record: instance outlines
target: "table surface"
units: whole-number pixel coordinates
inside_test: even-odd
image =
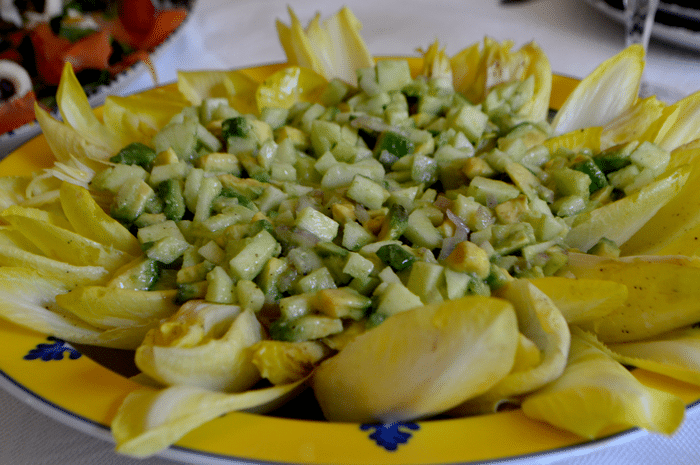
[[[305,24],[317,11],[325,18],[345,5],[349,6],[363,24],[362,34],[373,55],[409,55],[439,39],[450,55],[488,35],[497,40],[512,39],[518,47],[534,39],[549,56],[554,72],[581,78],[623,47],[622,26],[591,7],[582,0],[543,0],[517,1],[503,6],[496,0],[410,1],[327,0],[323,2],[300,0],[285,2],[266,0],[199,0],[191,17],[181,34],[156,57],[154,64],[160,84],[174,81],[177,70],[237,68],[282,61],[286,58],[276,36],[275,19],[289,23],[288,2]],[[39,412],[22,400],[0,389],[0,464],[25,465],[57,464],[88,465],[165,465],[177,463],[164,458],[136,460],[114,454],[112,443],[75,430]],[[620,463],[631,464],[696,464],[700,459],[700,413],[690,412],[683,426],[671,437],[648,435],[595,450],[583,450],[569,457],[553,459],[533,459],[527,463],[547,463],[577,465]],[[652,39],[647,59],[646,80],[687,94],[700,90],[700,52]],[[154,85],[151,77],[145,72],[121,92],[129,94]]]

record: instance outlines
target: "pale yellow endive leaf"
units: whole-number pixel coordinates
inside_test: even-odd
[[[514,369],[507,375],[483,394],[467,401],[448,413],[455,415],[462,415],[478,413],[487,413],[496,411],[500,403],[540,388],[560,376],[566,364],[570,341],[569,329],[563,315],[548,296],[527,280],[516,279],[497,290],[495,295],[512,303],[517,315],[519,331],[540,350],[541,357],[535,365],[527,364],[519,369]]]
[[[568,363],[561,377],[543,388],[527,396],[520,405],[526,416],[543,421],[590,439],[612,432],[612,428],[637,427],[666,434],[672,434],[682,422],[685,411],[685,405],[682,399],[666,392],[644,386],[624,367],[591,342],[580,331],[573,329]]]
[[[677,255],[697,255],[700,250],[700,244],[697,239],[700,233],[700,197],[697,190],[700,180],[700,140],[678,148],[671,153],[669,170],[681,166],[686,165],[690,167],[689,177],[678,194],[673,197],[654,214],[630,239],[621,245],[621,250],[624,255]]]
[[[207,303],[203,301],[192,300],[187,302],[173,315],[148,334],[136,352],[135,359],[136,364],[142,372],[165,385],[187,385],[216,390],[231,392],[238,392],[249,388],[260,379],[260,373],[252,361],[253,351],[249,348],[264,338],[264,332],[254,313],[250,310],[241,311],[240,306]]]
[[[292,25],[288,26],[278,20],[276,24],[279,38],[288,60],[287,64],[310,68],[328,79],[339,78],[353,85],[357,84],[356,69],[374,66],[374,60],[360,34],[362,26],[360,22],[348,7],[343,7],[339,12],[324,20],[320,21],[320,15],[316,15],[305,29],[290,7],[289,12]]]
[[[614,259],[599,257],[583,254],[570,253],[566,270],[578,278],[610,280],[628,286],[628,298],[625,303],[603,317],[591,322],[580,323],[581,327],[593,333],[604,343],[612,343],[633,341],[650,338],[697,322],[700,309],[700,297],[697,284],[700,280],[700,258],[677,256],[643,256]]]
[[[601,135],[601,145],[603,149],[631,141],[645,141],[654,142],[659,135],[661,119],[664,114],[665,107],[664,103],[652,96],[644,99],[640,99],[631,107],[606,124]]]
[[[600,65],[580,82],[566,100],[556,115],[552,123],[555,133],[561,134],[582,128],[594,126],[604,126],[630,108],[637,100],[644,64],[644,51],[641,45],[632,45]]]
[[[146,325],[135,325],[124,328],[104,330],[91,325],[71,314],[60,310],[55,304],[56,296],[68,292],[74,284],[60,277],[48,275],[40,271],[22,267],[2,266],[0,270],[0,317],[29,329],[51,335],[70,342],[99,346],[126,349],[134,349],[143,338],[150,326]]]
[[[90,106],[86,94],[74,73],[71,64],[66,61],[56,95],[57,104],[64,122],[80,133],[88,142],[101,148],[112,154],[116,153],[129,142],[125,135],[113,131],[111,127],[104,125],[97,117]]]
[[[678,115],[666,133],[658,141],[658,145],[665,149],[670,151],[694,140],[700,138],[700,90],[684,98],[673,105],[678,111]]]
[[[604,237],[619,245],[623,244],[631,237],[661,208],[679,193],[689,177],[690,167],[685,165],[678,168],[669,174],[614,202],[610,203],[591,211],[578,215],[565,239],[566,245],[586,252]]]
[[[47,142],[52,152],[57,160],[63,162],[68,162],[73,155],[83,162],[89,162],[90,159],[101,160],[108,160],[112,154],[111,151],[101,146],[93,144],[89,141],[78,131],[67,124],[54,119],[47,111],[43,109],[37,104],[35,107],[35,114]]]
[[[657,336],[652,340],[614,344],[608,346],[613,355],[620,363],[641,368],[700,386],[700,328],[694,327],[687,327]]]
[[[174,386],[158,391],[150,389],[142,389],[134,391],[128,395],[119,408],[111,424],[111,429],[118,452],[138,457],[148,457],[168,447],[194,429],[220,416],[233,411],[249,411],[264,413],[281,405],[305,388],[306,379],[297,382],[233,394],[222,393],[191,386]]]
[[[626,301],[628,294],[627,286],[612,281],[599,279],[573,279],[555,276],[549,276],[530,280],[530,282],[543,292],[551,299],[569,324],[574,324],[597,319],[603,317],[620,306]]]
[[[391,316],[380,325],[358,336],[345,346],[340,353],[320,364],[313,376],[314,392],[326,418],[332,421],[389,422],[428,417],[455,407],[470,398],[484,393],[507,375],[513,366],[519,338],[516,315],[511,304],[504,300],[477,296],[470,296],[459,299],[415,308]]]

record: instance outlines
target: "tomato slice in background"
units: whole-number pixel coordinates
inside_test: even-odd
[[[75,72],[78,72],[84,69],[107,69],[109,65],[109,58],[112,52],[111,39],[111,34],[107,29],[91,34],[75,42],[66,52],[62,58],[61,65],[65,62],[70,62]]]
[[[156,15],[154,24],[149,33],[137,47],[142,50],[151,50],[166,40],[171,33],[180,26],[185,19],[188,13],[187,9],[183,8],[160,10]]]
[[[12,99],[0,105],[0,135],[7,132],[31,122],[35,120],[34,104],[36,97],[34,92],[30,91],[23,96],[18,98]]]
[[[40,79],[47,84],[52,85],[58,85],[63,67],[63,57],[72,45],[68,39],[55,35],[47,23],[38,23],[30,33],[30,38],[35,51],[35,56],[37,69]]]

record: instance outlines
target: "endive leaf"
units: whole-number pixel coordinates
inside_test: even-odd
[[[323,76],[309,69],[296,66],[289,66],[273,74],[257,87],[255,96],[258,112],[268,107],[279,108],[289,108],[299,102],[317,102],[321,93],[326,86],[327,82]]]
[[[696,139],[700,138],[700,90],[677,102],[672,106],[678,108],[678,113],[677,117],[670,128],[658,142],[661,147],[670,151],[682,145],[690,142]]]
[[[652,256],[628,257],[621,259],[611,259],[582,254],[570,253],[566,270],[578,278],[609,280],[626,285],[628,289],[628,298],[626,302],[607,315],[594,321],[580,324],[581,327],[595,334],[604,343],[626,342],[650,338],[674,329],[684,327],[697,322],[700,311],[700,290],[697,285],[700,279],[700,258],[676,256],[656,257]]]
[[[631,237],[661,208],[680,192],[690,174],[690,167],[686,165],[678,168],[669,174],[649,184],[621,199],[577,216],[570,230],[565,239],[566,245],[586,252],[603,238],[607,238],[619,245],[623,244]]]
[[[282,385],[235,394],[227,394],[190,386],[175,386],[159,391],[148,389],[137,390],[129,394],[119,408],[111,424],[111,430],[116,443],[116,450],[121,453],[139,457],[146,457],[165,449],[192,430],[220,416],[233,411],[252,411],[263,413],[274,409],[296,395],[305,388],[306,379],[294,383]]]
[[[112,271],[128,262],[134,258],[120,251],[91,240],[75,232],[42,220],[14,213],[10,211],[13,207],[1,212],[0,216],[24,235],[27,239],[33,243],[48,257],[76,266],[100,266]]]
[[[343,7],[339,12],[321,23],[318,13],[305,30],[290,7],[289,12],[292,25],[288,26],[278,20],[276,24],[279,38],[287,56],[288,64],[309,68],[318,73],[327,79],[339,78],[353,85],[357,84],[356,69],[374,66],[374,60],[360,34],[362,25],[349,8]]]
[[[533,76],[535,85],[533,98],[518,110],[518,114],[532,121],[543,121],[548,117],[550,97],[552,88],[552,76],[551,65],[544,51],[535,42],[529,42],[519,50],[529,56],[529,62],[524,79]]]
[[[453,80],[453,73],[449,58],[445,52],[444,48],[441,49],[438,41],[436,41],[430,45],[426,51],[421,51],[423,55],[423,64],[422,75],[445,82],[447,84],[451,87]]]
[[[320,364],[313,376],[313,390],[324,414],[330,421],[388,422],[427,417],[450,409],[470,398],[484,393],[510,372],[513,365],[519,337],[515,313],[511,304],[504,300],[477,296],[470,296],[459,299],[412,309],[395,314],[378,326],[356,337],[338,354]]]
[[[101,148],[113,155],[130,142],[124,136],[112,131],[109,127],[101,123],[94,113],[90,105],[83,89],[74,73],[70,62],[65,63],[56,95],[57,104],[63,120],[70,126],[81,134],[88,142]]]
[[[136,364],[141,370],[152,378],[166,385],[189,385],[209,389],[233,392],[248,389],[260,379],[260,373],[252,361],[252,351],[250,347],[263,340],[264,332],[253,311],[249,310],[242,311],[238,306],[206,303],[202,301],[189,301],[182,306],[179,311],[148,334],[136,352],[135,359]]]
[[[98,266],[75,266],[58,260],[54,260],[33,251],[28,251],[21,247],[17,247],[9,244],[5,244],[0,249],[0,265],[10,267],[29,267],[43,276],[57,278],[70,285],[84,284],[101,282],[107,277],[109,273],[105,268]]]
[[[530,62],[530,56],[522,50],[516,52],[512,51],[514,43],[510,41],[498,42],[489,37],[485,37],[481,50],[478,43],[472,45],[459,52],[450,59],[455,82],[455,90],[463,94],[473,103],[480,103],[486,96],[491,88],[499,84],[515,81],[523,81],[527,76],[527,72]]]
[[[697,187],[700,183],[700,141],[679,147],[671,153],[671,159],[669,169],[685,165],[690,166],[690,173],[688,179],[678,194],[663,206],[627,241],[621,245],[621,252],[625,255],[647,255],[651,254],[660,255],[696,255],[700,249],[700,244],[697,239],[700,232],[700,197],[697,193]]]
[[[329,348],[320,342],[314,341],[292,342],[272,340],[263,340],[252,346],[252,362],[259,370],[263,378],[267,379],[273,384],[278,385],[297,381],[308,376],[317,364],[329,355]]]
[[[543,292],[551,299],[569,324],[574,324],[593,320],[603,317],[623,304],[627,299],[628,294],[627,287],[623,284],[607,280],[595,279],[573,279],[555,276],[531,279],[531,283]]]
[[[209,70],[205,71],[179,71],[177,80],[180,93],[193,105],[200,105],[205,98],[227,98],[231,107],[242,113],[249,113],[257,111],[254,96],[258,83],[241,71],[233,70],[226,71],[218,70]]]
[[[29,329],[51,335],[70,342],[124,349],[134,349],[142,339],[149,326],[135,326],[105,331],[88,324],[68,313],[64,313],[57,309],[55,303],[56,296],[67,292],[72,285],[59,278],[49,277],[35,270],[20,267],[2,266],[0,270],[0,317]]]
[[[561,377],[543,388],[527,396],[521,404],[522,410],[526,416],[543,421],[590,439],[601,436],[619,427],[639,427],[666,434],[674,433],[683,420],[685,409],[682,399],[665,392],[644,386],[625,368],[583,337],[580,331],[573,329],[568,363]]]
[[[544,141],[543,145],[552,153],[561,148],[576,151],[584,149],[590,149],[595,153],[600,151],[601,145],[601,139],[603,131],[602,127],[597,126],[579,129],[552,137]]]
[[[276,25],[279,39],[287,57],[288,64],[293,65],[297,65],[318,71],[322,70],[322,66],[306,33],[303,26],[290,6],[288,10],[292,24],[288,26],[280,20],[276,20]],[[318,12],[313,20],[318,21],[320,14]]]
[[[4,176],[0,178],[0,210],[4,210],[10,206],[23,202],[26,198],[26,189],[30,181],[30,177],[20,176]]]
[[[89,141],[79,132],[67,124],[54,119],[51,115],[35,103],[35,115],[45,137],[48,145],[57,160],[64,162],[68,162],[73,155],[83,162],[87,162],[89,159],[100,160],[108,160],[112,154],[111,151],[105,148],[94,144]]]
[[[142,254],[140,242],[133,234],[120,223],[108,215],[95,201],[88,190],[65,181],[60,187],[60,199],[62,208],[72,227],[78,234],[106,246],[113,247],[133,256],[138,256]]]
[[[552,123],[555,133],[561,134],[582,128],[594,126],[604,126],[627,110],[635,103],[639,90],[644,64],[644,51],[641,45],[632,45],[601,64],[578,84],[557,113]]]
[[[174,302],[177,290],[151,291],[144,291],[96,286],[79,286],[69,292],[56,297],[56,302],[60,308],[69,312],[95,327],[106,329],[117,327],[139,326],[158,321],[171,315],[177,310],[177,306]]]
[[[570,336],[567,323],[560,311],[546,295],[527,280],[513,280],[496,291],[495,295],[512,303],[517,315],[520,332],[539,349],[541,356],[536,365],[527,364],[518,370],[513,370],[483,394],[467,401],[451,411],[450,414],[460,415],[492,412],[496,411],[500,403],[539,388],[560,376],[566,364],[570,341]]]
[[[601,144],[603,149],[634,140],[654,142],[659,130],[657,124],[664,114],[665,104],[657,99],[653,96],[647,98],[638,100],[635,104],[605,125],[601,138]],[[652,137],[646,134],[652,132],[654,137]]]
[[[652,340],[614,344],[608,346],[614,358],[623,364],[641,368],[700,386],[700,328],[694,327],[688,327],[657,336]]]
[[[103,121],[106,126],[123,135],[131,142],[139,142],[149,145],[154,134],[168,123],[174,115],[180,112],[184,107],[188,105],[188,101],[176,90],[169,88],[155,88],[131,96],[108,96],[103,107]]]
[[[26,239],[26,237],[10,226],[0,226],[0,248],[9,247],[21,249],[34,254],[41,254],[41,251],[30,241]]]
[[[24,217],[49,224],[60,228],[72,230],[72,226],[61,209],[56,210],[45,208],[23,207],[25,206],[14,205],[0,212],[0,217],[9,216],[17,216]]]

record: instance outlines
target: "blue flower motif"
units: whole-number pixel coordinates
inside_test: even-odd
[[[389,451],[395,451],[399,444],[405,444],[413,435],[405,429],[417,431],[420,427],[417,423],[411,422],[396,422],[385,424],[364,424],[360,425],[360,429],[364,431],[374,429],[373,433],[368,436],[380,446]]]
[[[70,346],[65,343],[67,342],[49,335],[47,339],[54,342],[51,344],[41,343],[36,346],[36,348],[30,350],[28,354],[22,358],[26,360],[33,360],[40,359],[44,361],[61,360],[64,358],[64,352],[68,352],[69,359],[73,360],[78,359],[82,354]]]

